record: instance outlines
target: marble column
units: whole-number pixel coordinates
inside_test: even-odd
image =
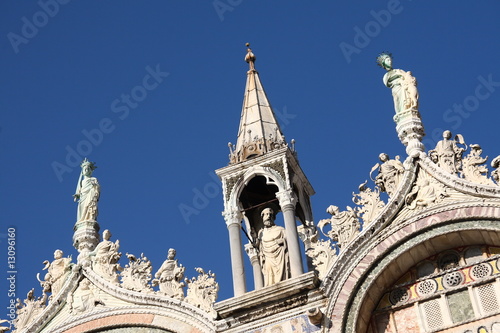
[[[233,283],[234,296],[236,297],[246,293],[246,285],[244,268],[243,255],[241,236],[241,226],[242,214],[237,210],[223,211],[223,215],[225,219],[229,234],[231,260]]]
[[[291,278],[296,277],[303,274],[302,256],[301,255],[296,223],[295,218],[295,211],[296,197],[291,190],[284,190],[286,191],[277,192],[276,195],[283,213],[288,248],[290,260]]]
[[[250,243],[246,243],[248,244],[245,244],[245,250],[250,260],[253,269],[254,287],[255,290],[261,289],[264,285],[262,271],[260,266],[258,253],[254,246]]]

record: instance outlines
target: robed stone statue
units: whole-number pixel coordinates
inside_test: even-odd
[[[274,224],[275,216],[273,209],[269,208],[262,209],[261,216],[265,227],[259,231],[257,242],[257,246],[259,250],[259,254],[262,271],[264,278],[264,286],[269,286],[289,278],[290,277],[289,260],[285,231],[283,227]]]
[[[81,172],[74,196],[74,201],[78,201],[77,218],[77,222],[88,221],[97,221],[98,209],[97,204],[100,194],[100,186],[96,178],[91,176],[96,167],[95,163],[89,161],[85,158],[81,165]]]
[[[384,84],[389,88],[391,88],[394,101],[394,105],[396,114],[406,111],[418,110],[418,101],[419,97],[416,78],[412,76],[412,72],[399,69],[394,69],[392,66],[392,54],[387,52],[382,52],[377,59],[377,64],[387,71],[383,78]]]

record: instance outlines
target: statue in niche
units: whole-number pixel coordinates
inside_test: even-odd
[[[484,164],[488,161],[488,157],[485,158],[481,157],[482,151],[480,145],[476,144],[470,144],[471,151],[462,161],[462,171],[461,173],[463,178],[469,181],[485,185],[494,185],[493,181],[488,178],[488,167]]]
[[[377,163],[372,169],[370,173],[370,177],[381,190],[382,192],[386,192],[391,197],[396,191],[401,179],[402,175],[404,172],[404,167],[397,155],[395,160],[390,160],[388,154],[382,153],[378,156],[382,164]],[[372,177],[372,172],[378,168],[378,174],[374,180]]]
[[[443,132],[443,140],[439,141],[434,149],[429,151],[428,153],[430,157],[439,167],[443,169],[449,173],[456,175],[460,169],[461,165],[460,165],[463,153],[467,147],[461,134],[456,135],[455,139],[451,141],[452,133],[448,130],[447,130]],[[464,147],[459,147],[458,144],[466,146]]]
[[[491,165],[491,166],[496,169],[492,171],[491,174],[492,179],[496,182],[497,185],[500,185],[500,155],[498,156],[492,160]]]
[[[346,211],[341,212],[337,206],[331,205],[327,208],[327,212],[333,216],[329,219],[323,219],[318,222],[318,226],[324,235],[337,242],[339,247],[341,248],[348,244],[360,231],[361,226],[356,213],[352,208],[348,206]],[[324,228],[326,224],[330,224],[331,230],[325,233]]]
[[[52,292],[51,298],[58,294],[62,287],[65,281],[67,276],[70,274],[72,265],[71,263],[72,257],[63,258],[63,251],[57,249],[54,253],[54,260],[50,263],[47,259],[42,263],[46,266],[42,270],[47,270],[47,274],[45,276],[43,281],[41,281],[38,274],[37,277],[45,293],[46,292]]]
[[[392,64],[392,58],[393,60],[392,53],[382,52],[377,59],[377,64],[388,72],[383,76],[383,82],[387,87],[392,89],[392,93],[394,101],[394,105],[396,114],[407,111],[412,111],[410,110],[418,111],[418,102],[419,96],[417,88],[417,82],[415,77],[413,77],[410,71],[407,72],[400,69],[393,69]]]
[[[211,314],[216,315],[213,305],[217,299],[218,296],[219,286],[215,279],[215,274],[210,271],[207,273],[201,268],[194,268],[199,273],[198,277],[194,277],[190,279],[185,279],[188,287],[187,294],[185,301]]]
[[[96,221],[98,214],[97,202],[98,202],[100,194],[100,186],[96,178],[91,176],[96,167],[95,163],[89,161],[85,158],[81,165],[81,172],[74,196],[74,201],[78,201],[77,218],[77,222],[86,221]]]
[[[147,292],[152,291],[149,282],[151,279],[152,266],[150,260],[142,254],[140,258],[136,258],[134,255],[126,253],[126,255],[130,262],[126,265],[121,274],[122,284],[124,288],[141,292]]]
[[[186,285],[183,281],[184,277],[185,267],[179,265],[177,259],[175,259],[176,253],[176,249],[170,248],[168,252],[167,258],[159,269],[155,274],[155,278],[152,282],[153,286],[159,285],[160,292],[166,295],[180,300],[184,299],[184,294],[183,287]]]
[[[95,296],[91,288],[91,284],[89,280],[85,278],[80,283],[77,289],[68,298],[68,303],[71,314],[76,315],[89,311],[96,307],[96,305],[104,305],[104,303]]]
[[[264,278],[264,286],[269,286],[289,278],[290,276],[289,259],[285,233],[285,229],[283,227],[275,225],[275,214],[272,208],[266,208],[262,210],[261,215],[263,221],[264,227],[259,231],[256,245],[259,250],[259,257],[262,271]]]
[[[89,255],[92,261],[92,267],[95,272],[108,281],[118,285],[119,284],[117,272],[122,271],[123,269],[118,262],[121,256],[121,252],[118,252],[119,248],[119,239],[115,242],[110,241],[111,233],[108,229],[103,232],[103,239]]]

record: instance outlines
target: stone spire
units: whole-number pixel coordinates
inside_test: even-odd
[[[256,58],[249,46],[247,42],[247,53],[245,60],[249,65],[249,70],[247,73],[247,78],[244,98],[236,146],[229,144],[231,152],[230,157],[230,164],[242,162],[253,157],[259,156],[276,149],[287,146],[285,140],[260,80],[258,72],[255,69],[255,62]]]
[[[229,165],[215,171],[223,183],[224,217],[228,229],[234,293],[237,298],[246,292],[246,280],[243,250],[247,253],[252,266],[255,290],[289,279],[295,279],[304,273],[301,248],[297,231],[297,223],[306,227],[312,225],[313,221],[310,197],[314,191],[298,162],[293,146],[289,147],[284,138],[255,68],[255,56],[249,47],[245,59],[249,66],[244,99],[236,146],[229,144],[230,152],[230,161]],[[270,250],[264,251],[264,243]],[[247,244],[242,243],[247,240]]]

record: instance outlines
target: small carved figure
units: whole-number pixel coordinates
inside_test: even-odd
[[[185,267],[179,265],[177,259],[175,259],[176,253],[175,249],[171,248],[168,252],[167,258],[162,265],[155,275],[155,278],[152,282],[153,286],[159,285],[160,292],[171,297],[181,300],[184,299],[184,292],[183,288],[185,285],[183,281],[184,277]]]
[[[496,182],[497,185],[500,185],[500,155],[498,156],[492,160],[491,165],[491,166],[496,169],[492,171],[491,174],[492,179]]]
[[[405,196],[405,201],[408,207],[408,208],[412,209],[425,207],[433,203],[438,202],[444,198],[449,196],[446,192],[444,186],[431,179],[425,178],[420,178],[409,193]]]
[[[95,163],[89,161],[85,158],[81,165],[82,170],[77,185],[75,194],[73,195],[74,201],[78,201],[77,218],[77,222],[84,221],[96,221],[98,214],[97,202],[98,202],[100,194],[100,186],[96,178],[91,176],[96,167]]]
[[[386,192],[390,197],[394,194],[400,182],[402,175],[404,172],[404,166],[400,161],[398,155],[395,160],[390,160],[388,155],[384,153],[379,154],[379,158],[382,164],[377,163],[372,169],[370,173],[370,178],[374,170],[378,169],[378,174],[374,180],[376,185],[380,187],[381,191]]]
[[[329,219],[325,219],[318,222],[318,226],[324,235],[337,242],[339,247],[341,248],[348,244],[360,231],[361,227],[356,212],[352,208],[348,206],[346,211],[340,212],[338,206],[331,205],[327,208],[327,212],[333,216]],[[326,233],[323,229],[326,224],[330,224],[331,230]]]
[[[450,173],[456,175],[461,167],[460,163],[461,161],[463,152],[465,151],[467,147],[461,134],[457,134],[454,140],[451,140],[452,135],[450,131],[447,130],[443,132],[443,140],[439,141],[434,149],[429,151],[429,155],[433,161],[437,161],[438,166]],[[466,146],[464,147],[459,147],[457,143]]]
[[[80,314],[92,310],[97,304],[104,305],[102,301],[96,298],[91,288],[91,282],[87,279],[83,279],[77,289],[68,298],[68,302],[70,313],[74,314]]]
[[[118,262],[121,256],[121,252],[118,252],[119,248],[119,240],[113,243],[109,240],[111,236],[111,232],[108,230],[103,231],[103,239],[89,255],[92,260],[92,267],[95,272],[107,280],[116,284],[119,284],[117,271],[123,271],[123,269]]]
[[[61,289],[65,281],[67,276],[70,274],[72,265],[71,263],[72,257],[63,258],[63,251],[58,249],[54,253],[54,260],[50,263],[47,259],[42,263],[46,266],[42,270],[47,270],[47,274],[45,276],[43,282],[39,278],[39,274],[37,277],[45,293],[46,292],[51,292],[52,294],[50,298],[56,296]]]
[[[415,77],[413,77],[411,72],[407,72],[400,69],[393,69],[392,64],[392,53],[382,52],[377,59],[377,64],[388,72],[383,77],[384,85],[392,89],[392,92],[396,114],[406,111],[414,110],[418,111],[418,99],[419,97],[417,87],[417,82]]]
[[[494,185],[493,181],[488,178],[488,167],[484,164],[488,161],[488,157],[485,158],[481,157],[482,151],[480,145],[476,144],[470,144],[471,151],[462,161],[462,171],[461,173],[463,178],[469,181],[485,185]]]
[[[360,192],[357,194],[353,193],[353,202],[360,207],[355,207],[356,215],[360,217],[363,221],[363,224],[367,224],[373,221],[377,215],[381,212],[385,205],[385,204],[380,198],[380,191],[377,185],[374,190],[366,187],[367,181],[362,184],[360,184],[359,189]]]
[[[210,271],[207,273],[201,268],[194,268],[199,273],[198,277],[194,277],[191,279],[186,279],[187,287],[188,285],[187,295],[185,299],[187,302],[209,313],[216,315],[213,305],[217,299],[219,289],[219,285],[215,280],[215,274]]]
[[[257,239],[257,245],[259,252],[261,267],[264,278],[264,286],[269,286],[289,278],[290,274],[288,251],[286,242],[285,229],[282,227],[274,224],[275,216],[273,208],[266,208],[262,210],[261,215],[263,221],[264,227],[259,231]]]
[[[150,261],[142,253],[140,258],[138,260],[134,255],[126,253],[126,255],[129,260],[129,262],[125,267],[121,273],[122,285],[124,288],[141,292],[147,292],[152,291],[149,282],[151,279],[152,266]]]

